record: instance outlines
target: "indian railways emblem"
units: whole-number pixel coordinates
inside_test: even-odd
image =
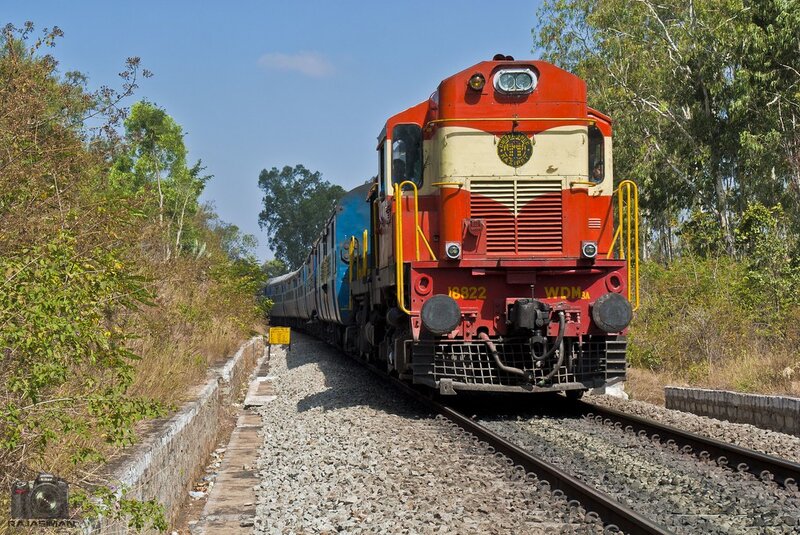
[[[498,155],[502,162],[515,168],[523,165],[529,161],[532,155],[533,144],[530,138],[524,134],[519,132],[511,132],[503,135],[500,139],[497,148]]]

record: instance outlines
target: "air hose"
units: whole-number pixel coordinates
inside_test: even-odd
[[[486,343],[489,352],[500,370],[508,373],[522,376],[529,380],[532,379],[532,371],[528,371],[511,366],[505,365],[501,360],[496,347],[494,343],[485,332],[481,332],[478,337]],[[559,331],[555,342],[543,355],[539,356],[533,355],[534,359],[542,361],[552,356],[556,349],[562,345],[566,324],[566,319],[563,311],[559,311],[558,315],[559,321]],[[563,363],[564,355],[563,349],[559,354],[559,360],[549,374],[536,384],[541,386],[555,375]]]
[[[537,355],[532,352],[532,357],[538,361],[544,361],[552,356],[555,351],[562,343],[566,325],[565,315],[563,311],[559,311],[558,314],[559,328],[556,340],[547,351],[541,355]]]
[[[559,357],[556,363],[553,367],[551,371],[537,383],[537,386],[543,386],[552,379],[561,367],[563,363],[565,355],[565,352],[562,347],[559,353]],[[554,347],[561,346],[564,344],[561,343],[554,345]]]
[[[486,344],[488,349],[499,369],[505,372],[522,376],[527,378],[528,374],[524,370],[514,367],[505,365],[500,359],[496,346],[485,332],[481,332],[479,336]]]

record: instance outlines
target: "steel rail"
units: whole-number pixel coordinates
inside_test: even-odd
[[[665,535],[674,533],[645,517],[629,507],[615,500],[606,494],[586,484],[559,468],[521,448],[453,409],[420,392],[396,378],[388,376],[376,367],[361,360],[357,359],[378,375],[385,378],[419,402],[445,417],[466,431],[489,444],[496,451],[505,455],[517,465],[522,466],[526,471],[535,473],[539,478],[547,481],[553,489],[561,490],[568,499],[577,500],[587,512],[595,512],[607,528],[613,526],[626,533],[637,535],[642,534]]]
[[[653,438],[666,443],[672,442],[684,448],[685,452],[689,453],[688,446],[692,453],[701,458],[707,455],[716,457],[719,465],[731,465],[738,470],[746,470],[761,478],[770,478],[784,487],[800,484],[800,464],[753,450],[690,432],[647,418],[637,416],[606,407],[582,401],[575,401],[575,407],[584,415],[598,417],[617,422],[635,432],[644,432]]]

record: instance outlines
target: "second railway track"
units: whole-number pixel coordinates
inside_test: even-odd
[[[587,484],[609,495],[668,530],[678,533],[797,533],[800,514],[800,494],[790,480],[785,488],[773,482],[770,477],[759,478],[746,471],[714,462],[711,456],[693,455],[678,442],[672,443],[669,438],[655,437],[655,433],[631,424],[615,424],[610,412],[601,417],[601,426],[594,417],[564,411],[555,415],[549,414],[499,416],[485,413],[477,417],[481,424],[518,446],[550,460],[555,465]],[[719,443],[719,447],[727,451],[738,447]],[[772,458],[773,465],[791,464]],[[753,452],[758,457],[767,457]]]
[[[676,446],[686,453],[692,453],[703,459],[712,459],[722,466],[728,466],[740,471],[747,471],[765,480],[772,480],[782,486],[795,490],[800,482],[800,464],[753,450],[684,430],[680,428],[599,405],[579,401],[574,407],[586,417],[601,421],[606,424],[616,425],[628,431],[644,434],[669,446]]]

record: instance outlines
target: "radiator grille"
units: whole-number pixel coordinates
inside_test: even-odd
[[[487,236],[487,253],[492,254],[553,254],[562,252],[562,188],[560,179],[554,180],[528,179],[515,178],[499,180],[475,179],[470,181],[471,199],[471,217],[485,219]]]

